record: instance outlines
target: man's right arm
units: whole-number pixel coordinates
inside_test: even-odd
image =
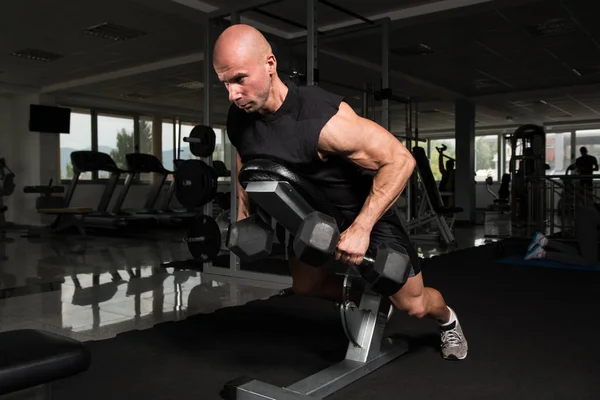
[[[247,194],[241,185],[238,178],[236,179],[237,191],[238,202],[237,213],[237,222],[248,217],[250,209],[249,202]],[[236,176],[239,176],[239,172],[242,167],[242,163],[240,155],[236,151]]]

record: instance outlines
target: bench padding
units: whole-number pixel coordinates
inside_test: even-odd
[[[86,370],[90,364],[90,354],[85,345],[77,340],[43,331],[26,329],[28,330],[16,330],[0,333],[0,395],[34,387],[71,376]]]

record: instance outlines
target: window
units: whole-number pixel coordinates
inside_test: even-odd
[[[126,161],[125,154],[134,152],[134,119],[131,117],[108,115],[98,115],[98,151],[109,154],[113,159],[119,168],[126,169]],[[109,178],[109,172],[101,171],[98,176],[99,179]]]
[[[546,163],[549,165],[550,169],[546,171],[546,175],[564,175],[568,167],[571,163],[571,132],[565,133],[554,133],[546,135]]]
[[[597,160],[600,155],[600,130],[596,129],[597,130],[584,130],[576,131],[576,142],[575,157],[577,158],[581,156],[580,149],[582,146],[587,148],[589,155],[596,157]],[[594,171],[594,175],[600,173],[600,171]]]
[[[441,181],[441,173],[439,167],[439,153],[435,148],[439,148],[441,149],[444,144],[448,148],[444,151],[444,155],[451,156],[449,157],[455,158],[455,139],[434,139],[430,141],[431,150],[430,159],[430,164],[434,177],[437,181]],[[448,159],[444,156],[444,167]]]
[[[224,151],[225,153],[225,149],[223,145],[224,135],[224,130],[220,128],[214,127],[213,127],[216,137],[216,142],[215,149],[212,156],[213,160],[219,160],[224,162],[225,158]]]
[[[174,170],[174,165],[173,161],[175,157],[175,143],[177,135],[173,128],[178,126],[172,121],[163,121],[162,126],[162,162],[165,169],[172,171]],[[167,178],[170,179],[171,177]]]
[[[498,146],[498,135],[487,135],[485,136],[477,136],[475,139],[475,180],[479,182],[484,182],[489,175],[496,181],[498,178],[498,163],[499,159]]]
[[[92,144],[92,121],[90,112],[74,110],[71,115],[70,130],[71,134],[60,134],[60,153],[61,175],[61,179],[69,180],[73,178],[73,169],[71,163],[70,155],[73,151],[84,150],[91,150]],[[89,173],[80,175],[80,179],[91,180],[93,174]]]
[[[148,154],[153,154],[153,142],[152,138],[153,134],[153,120],[149,118],[145,117],[139,117],[139,153]]]

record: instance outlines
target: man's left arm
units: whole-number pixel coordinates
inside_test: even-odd
[[[340,155],[363,168],[376,171],[371,190],[359,214],[348,231],[358,231],[357,236],[366,235],[368,247],[368,236],[376,222],[393,206],[406,186],[413,172],[416,163],[411,153],[388,131],[376,123],[357,115],[347,103],[341,103],[337,114],[331,118],[322,130],[319,141],[319,151],[324,156],[331,154]],[[348,257],[351,262],[359,264],[366,249],[362,240],[361,243],[356,243],[358,250],[356,257]]]

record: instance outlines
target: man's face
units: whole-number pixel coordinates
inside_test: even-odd
[[[262,63],[253,56],[243,57],[237,57],[233,54],[231,55],[224,55],[214,62],[214,67],[220,81],[224,83],[229,93],[229,100],[248,113],[256,112],[262,109],[268,98],[271,85],[271,77],[269,73],[269,64],[266,60]]]

